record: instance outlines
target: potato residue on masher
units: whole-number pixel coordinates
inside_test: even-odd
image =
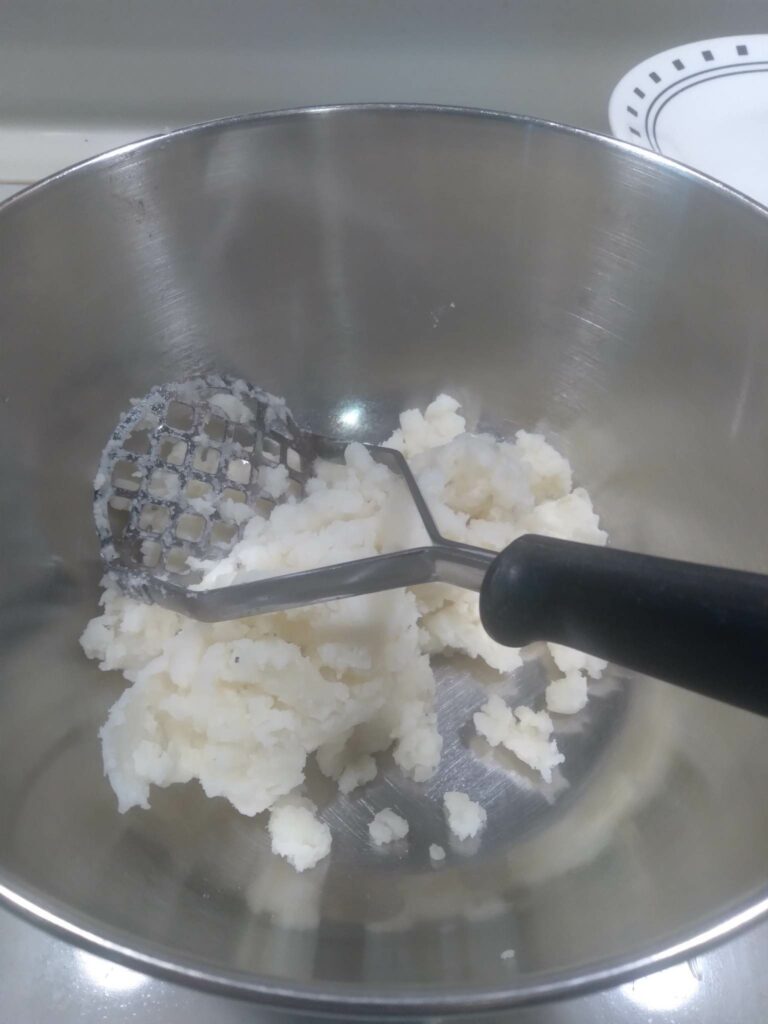
[[[505,675],[523,664],[520,652],[492,642],[480,624],[477,595],[446,584],[431,584],[211,625],[127,597],[109,582],[102,596],[103,613],[89,622],[80,641],[86,654],[106,670],[120,670],[130,684],[112,708],[101,733],[105,770],[123,812],[134,806],[149,807],[150,787],[198,779],[207,796],[224,796],[244,815],[269,811],[273,849],[301,872],[328,854],[332,836],[313,805],[300,795],[308,757],[346,794],[375,779],[377,755],[390,748],[401,772],[418,782],[428,780],[439,766],[442,743],[434,711],[435,681],[429,656],[459,650]],[[520,431],[513,442],[467,433],[456,400],[441,394],[425,411],[407,410],[388,444],[405,454],[443,536],[499,551],[526,531],[601,545],[606,541],[586,490],[572,487],[570,464],[540,435]],[[239,542],[222,561],[204,563],[203,588],[357,559],[422,543],[421,524],[400,482],[359,443],[347,447],[344,465],[319,461],[302,500],[287,499],[266,518],[251,513]],[[546,710],[510,706],[493,695],[474,716],[476,730],[493,745],[503,745],[547,780],[561,760],[549,713],[572,714],[587,703],[587,676],[600,676],[604,662],[552,644],[550,650],[562,676],[547,687]],[[278,497],[282,482],[276,475],[269,485]]]

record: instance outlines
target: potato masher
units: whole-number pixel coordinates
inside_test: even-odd
[[[154,388],[122,417],[103,452],[95,483],[94,514],[107,573],[129,595],[203,621],[220,621],[430,582],[448,583],[479,592],[481,620],[492,639],[515,648],[543,640],[565,645],[768,716],[768,576],[633,553],[531,534],[519,537],[500,554],[442,538],[404,457],[398,451],[367,443],[371,456],[404,481],[430,542],[422,546],[325,567],[211,589],[192,589],[197,577],[188,568],[189,558],[224,557],[240,537],[238,506],[246,504],[267,515],[276,502],[260,482],[262,468],[286,467],[289,480],[288,499],[300,498],[316,458],[339,461],[349,443],[300,429],[283,401],[243,381],[213,374]]]

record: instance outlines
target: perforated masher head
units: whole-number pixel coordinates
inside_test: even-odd
[[[145,398],[134,400],[104,448],[95,482],[94,515],[106,571],[128,595],[207,621],[216,621],[438,580],[478,589],[494,553],[442,539],[402,454],[377,445],[366,445],[373,457],[404,479],[432,544],[303,572],[205,590],[192,589],[201,576],[189,563],[225,557],[241,537],[246,508],[267,517],[277,501],[300,500],[316,459],[340,460],[348,443],[301,430],[282,400],[240,379],[211,374],[191,380],[154,387]],[[274,499],[268,473],[283,467],[280,499]]]

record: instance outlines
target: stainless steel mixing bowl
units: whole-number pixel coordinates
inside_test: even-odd
[[[213,123],[129,147],[59,175],[6,203],[0,214],[0,438],[3,564],[0,579],[0,885],[8,903],[87,945],[145,969],[266,1001],[325,1010],[474,1011],[582,990],[681,957],[765,912],[768,898],[768,723],[657,682],[607,675],[585,713],[559,728],[566,764],[550,787],[475,745],[467,724],[493,675],[460,658],[441,664],[439,708],[446,749],[440,775],[424,787],[402,782],[393,771],[349,799],[310,779],[335,834],[331,860],[300,876],[270,856],[262,820],[248,820],[192,785],[155,793],[152,810],[119,815],[102,772],[97,732],[123,683],[85,661],[76,639],[96,607],[98,568],[90,485],[101,447],[128,398],[165,380],[215,369],[243,376],[284,397],[312,429],[376,439],[387,435],[399,411],[445,390],[464,400],[473,421],[503,432],[541,424],[568,453],[617,545],[767,571],[768,216],[749,202],[690,172],[610,140],[529,120],[469,111],[405,108],[355,108],[303,111]],[[456,846],[440,870],[430,867],[427,844],[447,841],[437,798],[447,786],[481,796],[490,823],[477,848]],[[364,841],[371,811],[393,803],[412,821],[408,850],[381,855]],[[533,694],[543,681],[533,662],[518,680],[494,685],[503,693]]]

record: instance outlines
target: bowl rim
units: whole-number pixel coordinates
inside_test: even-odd
[[[390,1017],[414,1014],[471,1015],[574,997],[627,982],[697,955],[768,916],[768,876],[763,887],[661,940],[661,948],[647,947],[632,957],[608,957],[566,970],[535,972],[504,985],[484,986],[378,988],[352,982],[301,982],[224,968],[212,968],[206,961],[172,951],[153,942],[137,942],[137,936],[92,917],[28,884],[0,866],[0,905],[58,937],[128,967],[156,977],[223,996],[250,1000],[274,1007],[329,1015]],[[359,103],[308,106],[236,115],[160,132],[78,162],[29,185],[0,203],[0,216],[59,182],[102,166],[115,166],[133,154],[162,147],[173,139],[293,119],[367,113],[422,115],[491,120],[582,138],[700,184],[768,221],[768,207],[705,174],[669,158],[608,135],[539,118],[483,108],[420,103]]]

